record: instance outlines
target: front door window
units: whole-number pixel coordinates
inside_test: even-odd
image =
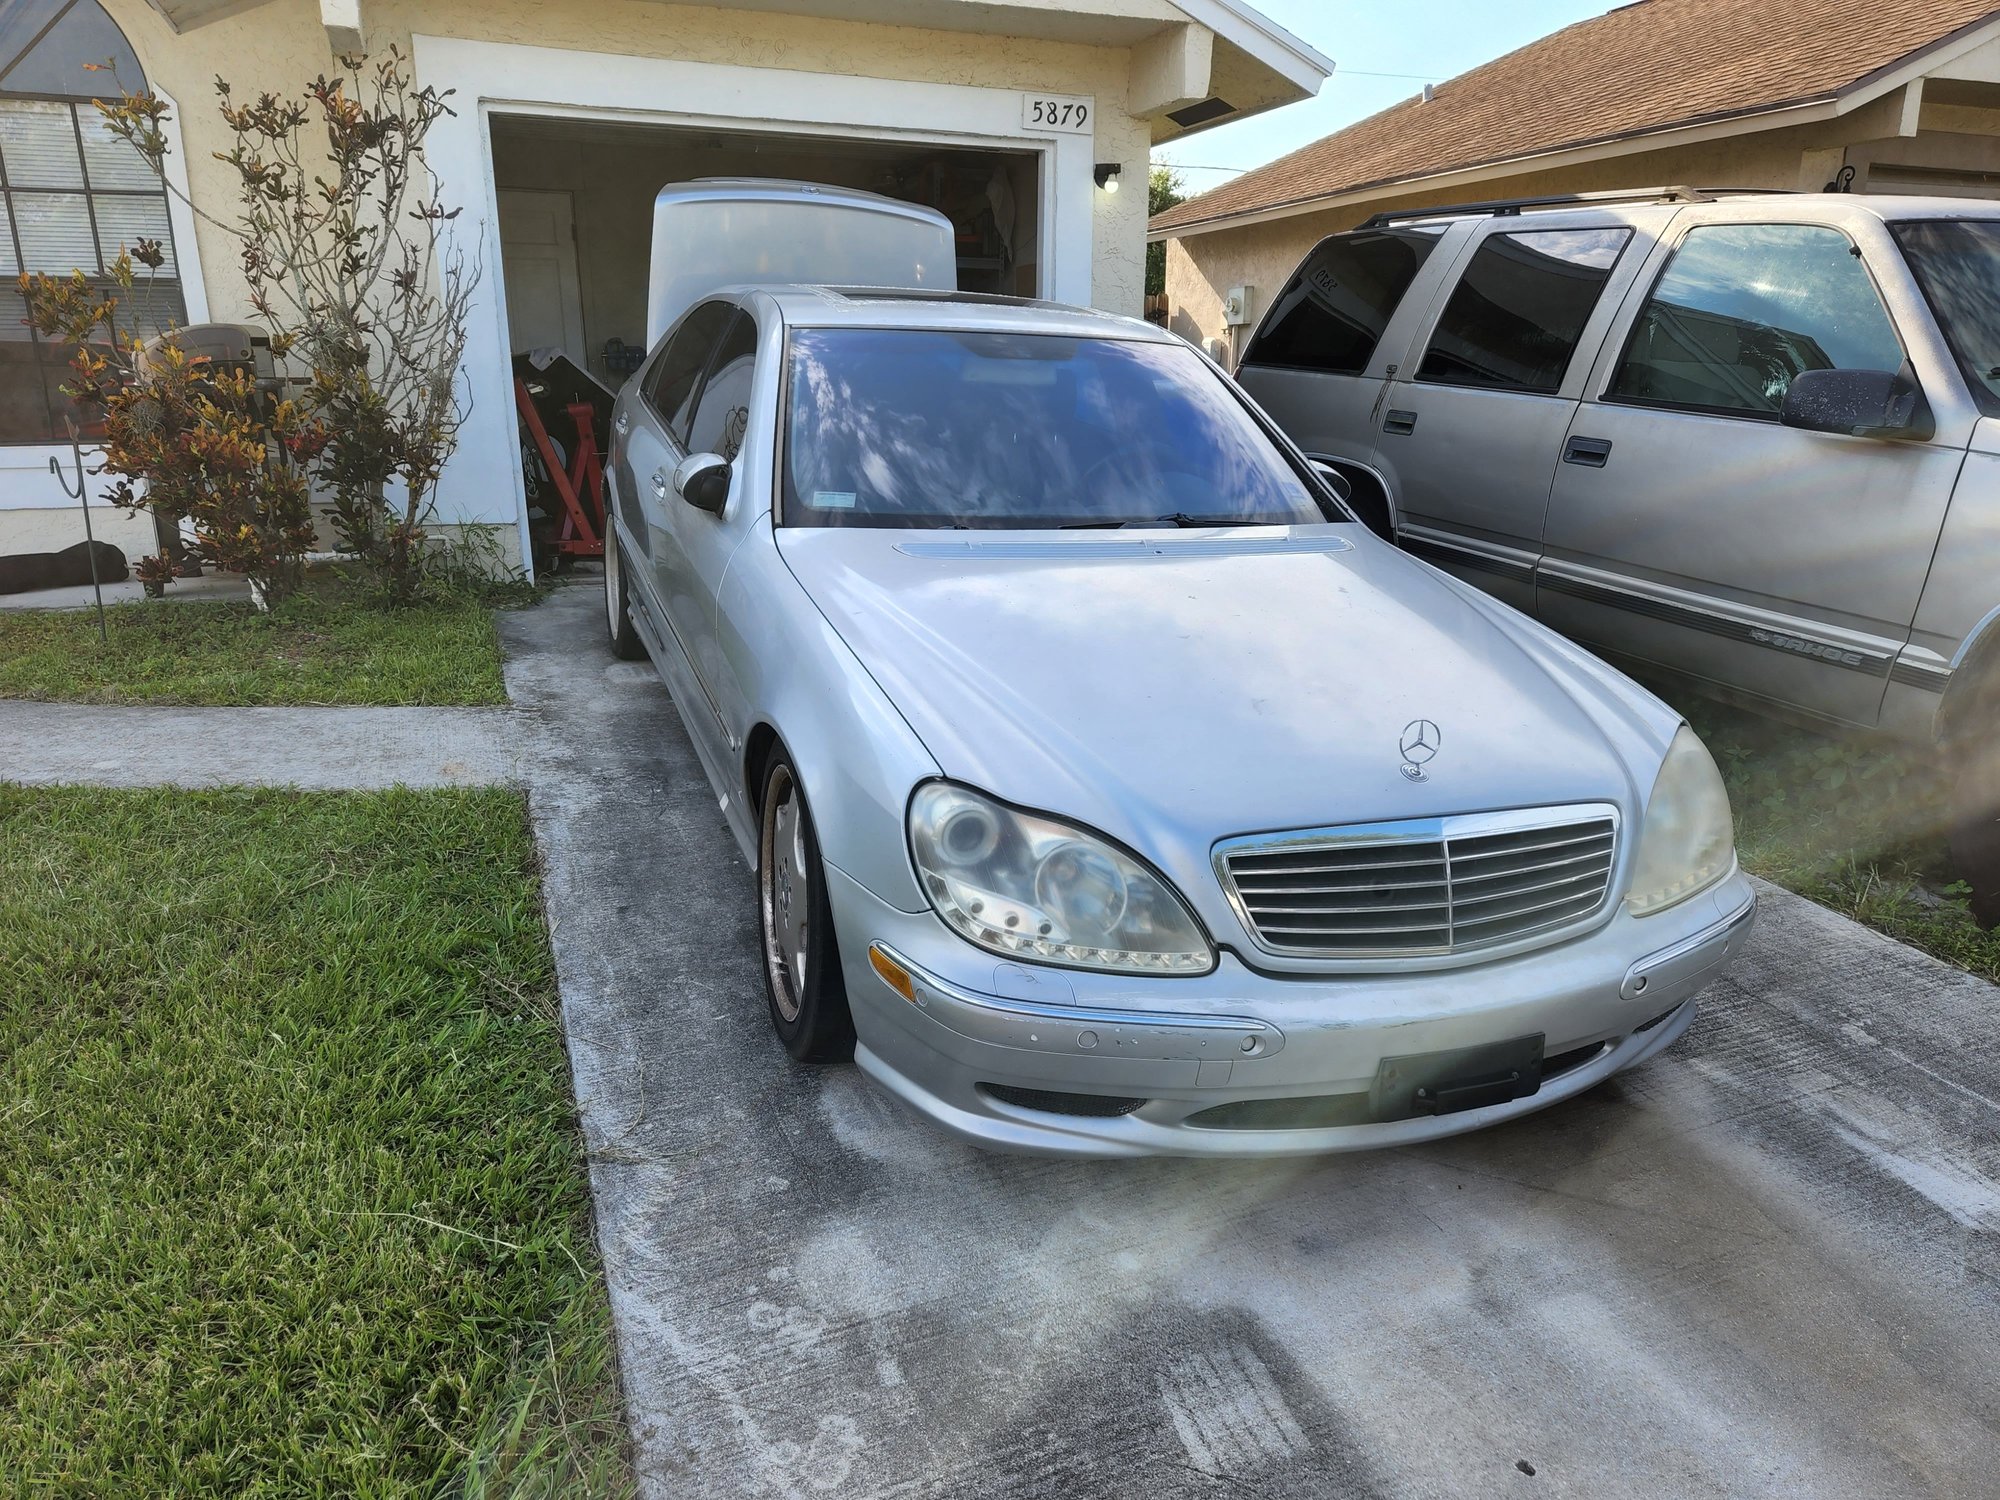
[[[1840,230],[1827,226],[1786,224],[1720,224],[1695,227],[1682,241],[1644,306],[1606,399],[1776,420],[1793,376],[1812,369],[1897,370],[1905,357],[1890,318],[1854,243]]]

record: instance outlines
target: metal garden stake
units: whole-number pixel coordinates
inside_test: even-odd
[[[66,494],[78,500],[82,508],[86,538],[86,551],[89,561],[101,642],[108,645],[108,634],[87,495],[88,484],[82,456],[78,430],[74,421],[66,417],[76,478],[74,488],[64,475],[59,457],[52,454],[49,459],[50,471],[62,485]]]

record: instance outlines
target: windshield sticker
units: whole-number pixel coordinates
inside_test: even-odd
[[[813,492],[811,502],[814,508],[823,509],[850,509],[855,507],[857,502],[857,493],[821,490]]]

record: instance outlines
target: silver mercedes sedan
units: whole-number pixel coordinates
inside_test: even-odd
[[[1375,539],[1321,475],[1202,354],[1150,325],[1055,305],[940,293],[769,287],[722,292],[687,311],[618,398],[605,606],[614,651],[656,663],[755,876],[772,1025],[794,1059],[846,1059],[937,1124],[988,1147],[1080,1155],[1305,1153],[1406,1143],[1492,1124],[1563,1100],[1673,1043],[1693,1020],[1695,993],[1745,940],[1755,898],[1736,861],[1728,799],[1708,751],[1672,709],[1514,610]]]

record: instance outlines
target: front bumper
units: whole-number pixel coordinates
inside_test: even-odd
[[[1454,970],[1307,978],[1260,974],[1226,951],[1216,972],[1200,977],[1123,977],[1016,964],[989,956],[949,932],[933,914],[901,912],[831,867],[827,879],[863,1070],[915,1109],[955,1133],[993,1149],[1088,1156],[1304,1154],[1402,1144],[1471,1130],[1557,1103],[1672,1044],[1693,1020],[1692,996],[1741,946],[1754,918],[1755,893],[1741,873],[1670,911],[1638,920],[1621,912],[1593,933],[1538,952]],[[1551,1073],[1533,1095],[1457,1113],[1337,1124],[1273,1125],[1271,1119],[1353,1119],[1384,1059],[1445,1051],[1542,1034]],[[913,977],[915,1000],[905,1001],[871,967],[871,945],[890,955]],[[1217,1107],[1274,1100],[1298,1102],[1228,1112]]]

